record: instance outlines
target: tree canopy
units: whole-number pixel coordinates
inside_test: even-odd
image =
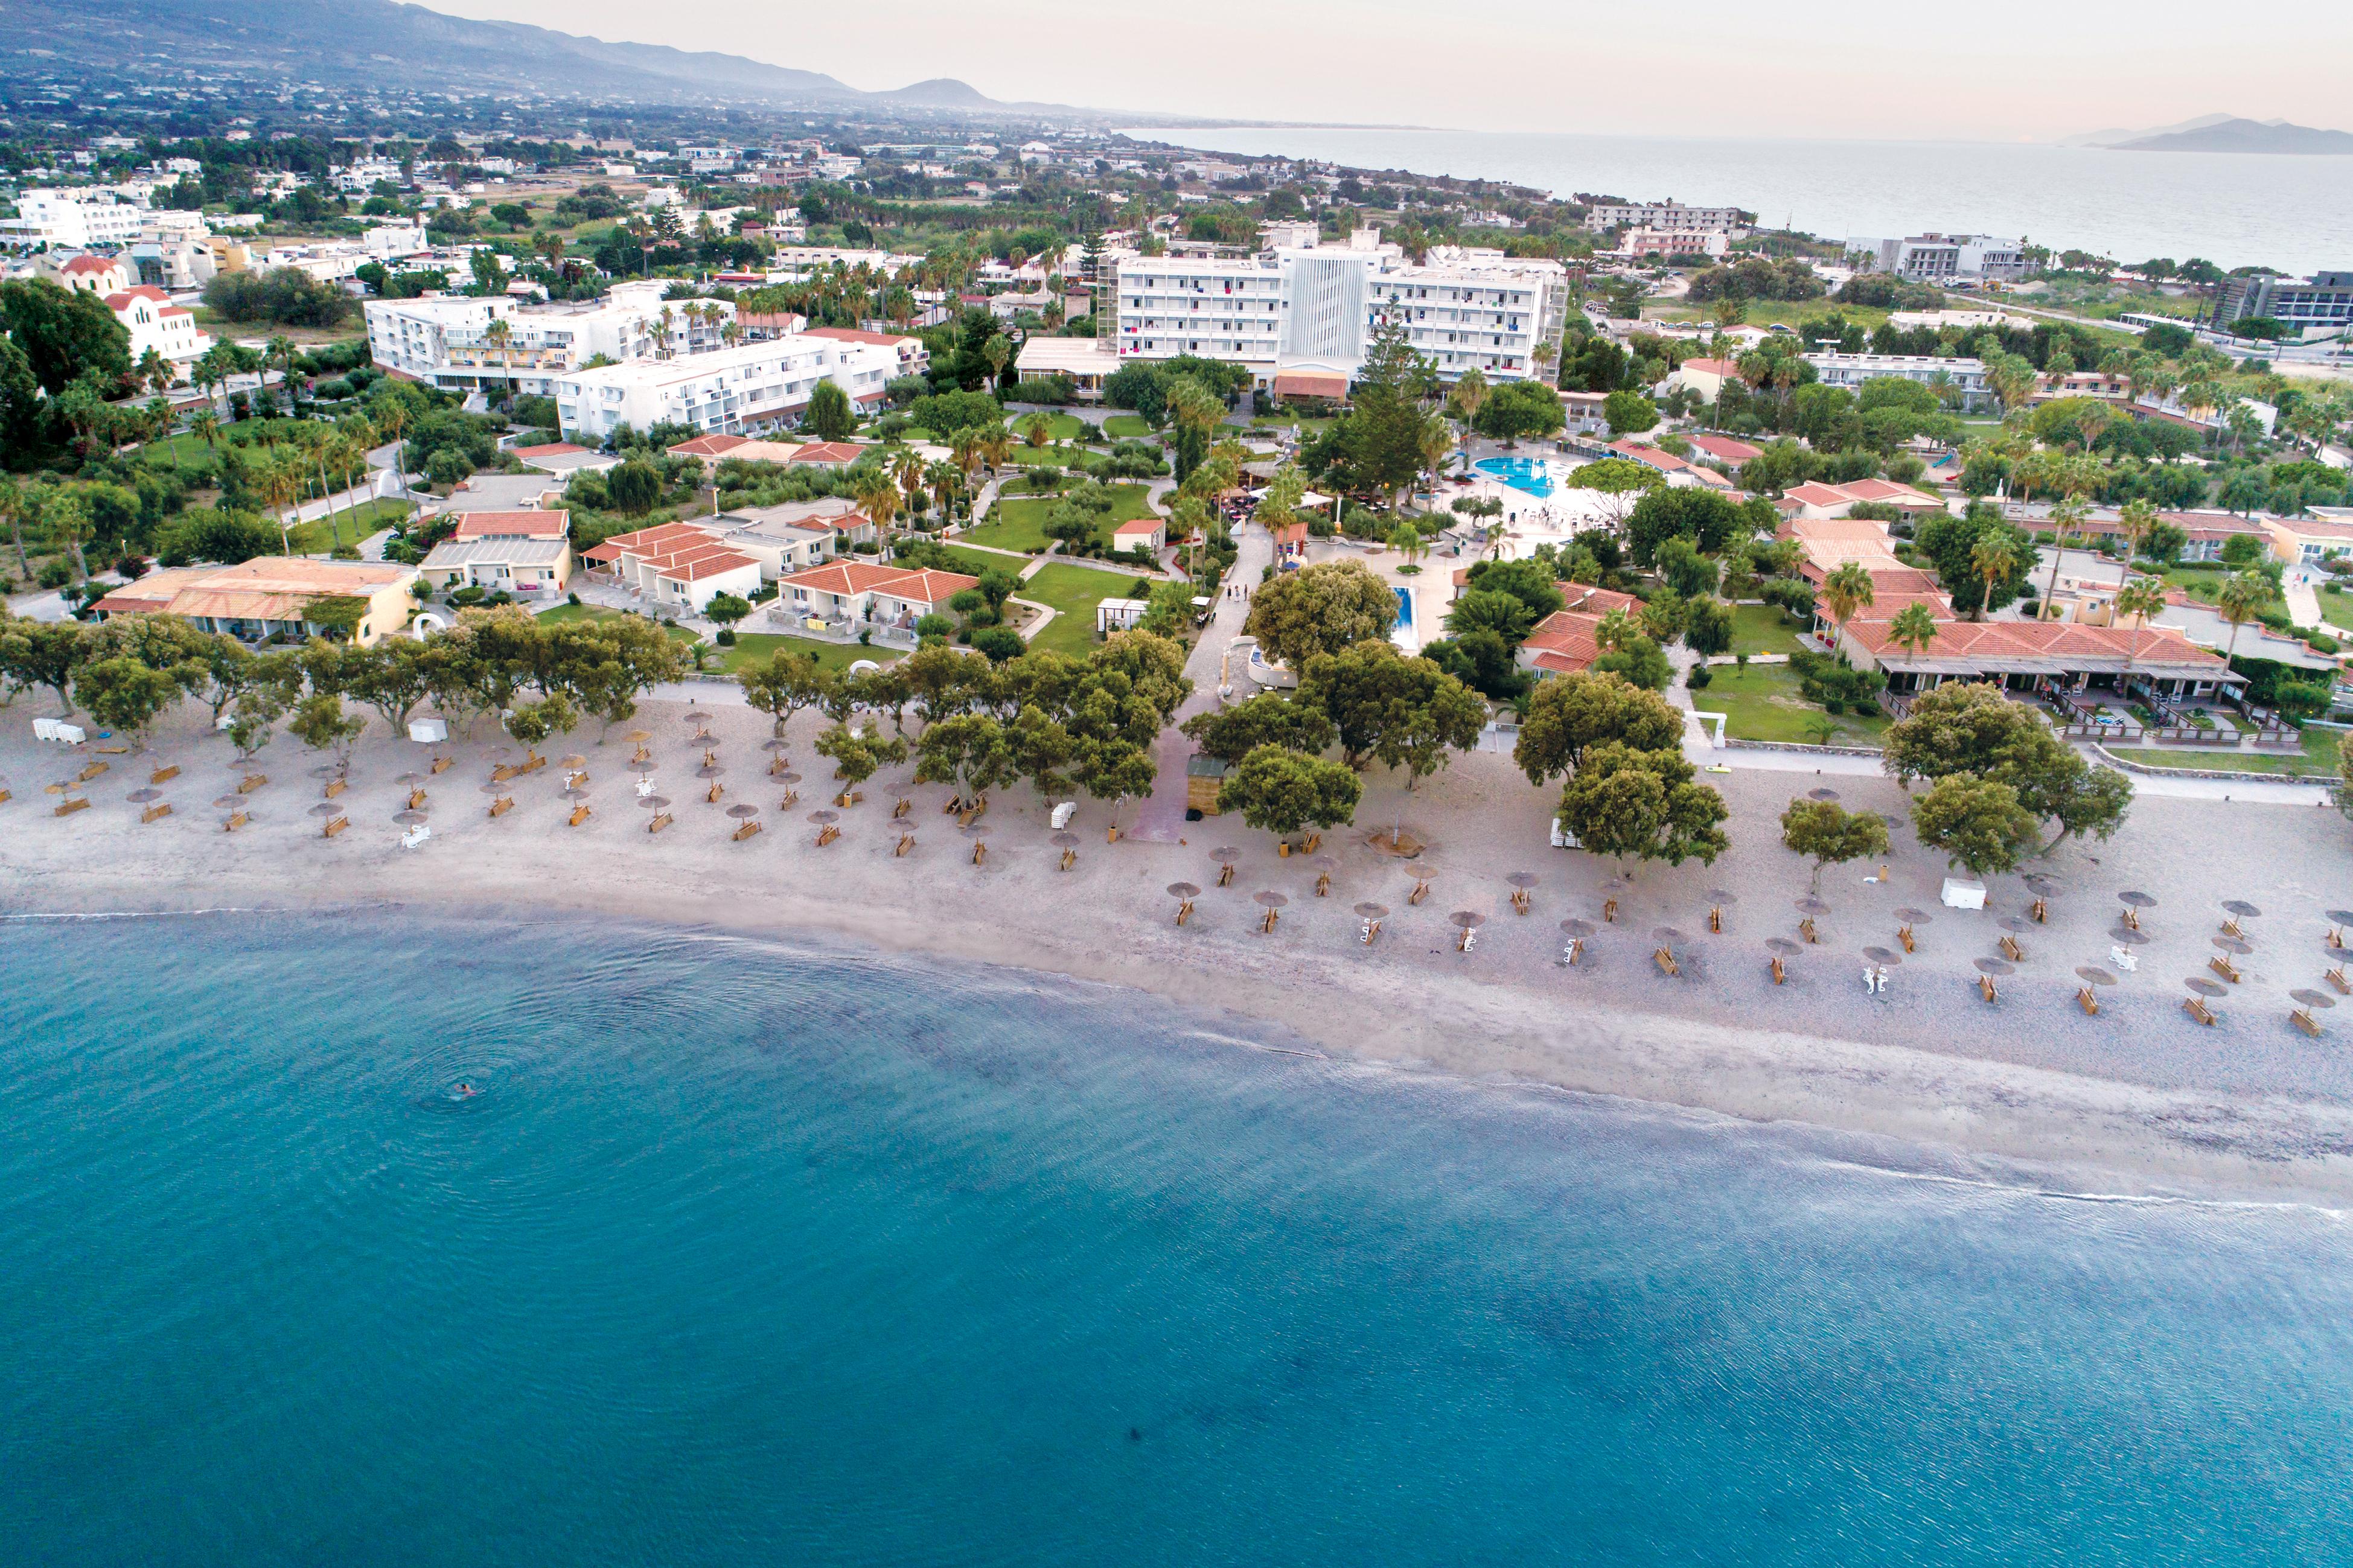
[[[1244,630],[1258,638],[1267,656],[1298,671],[1313,658],[1365,641],[1386,638],[1397,618],[1399,605],[1394,589],[1359,562],[1345,560],[1320,563],[1280,575],[1256,591]]]

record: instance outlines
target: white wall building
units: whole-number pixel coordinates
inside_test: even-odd
[[[644,360],[560,374],[553,381],[562,428],[576,440],[600,441],[623,423],[642,430],[658,424],[683,424],[709,433],[741,434],[781,428],[797,423],[818,381],[832,379],[856,402],[876,402],[899,371],[898,354],[888,347],[797,335],[667,360]]]
[[[41,247],[80,248],[127,246],[139,237],[142,224],[150,216],[145,206],[115,201],[106,195],[35,188],[22,193],[16,200],[17,216],[0,220],[0,246],[27,248]]]
[[[551,395],[555,376],[580,369],[597,355],[625,364],[652,358],[704,354],[721,348],[735,310],[728,300],[663,300],[664,281],[621,282],[596,301],[526,305],[506,297],[429,295],[411,300],[370,300],[364,306],[373,360],[394,374],[442,388],[464,391],[512,382],[525,395]],[[504,342],[491,330],[494,321],[504,321]]]
[[[1745,227],[1744,214],[1736,206],[1688,206],[1671,201],[1658,204],[1604,204],[1589,207],[1583,226],[1593,233],[1627,226],[1669,230],[1692,230],[1733,234]]]
[[[1883,272],[1922,281],[1972,279],[2015,280],[2031,276],[2036,268],[2027,258],[2021,240],[1981,235],[1948,235],[1930,233],[1898,238],[1850,237],[1846,246],[1848,258],[1862,270]]]
[[[194,314],[188,308],[173,304],[162,289],[152,286],[136,286],[106,296],[105,303],[130,332],[129,357],[135,366],[151,348],[183,369],[213,346],[213,339],[196,328]]]
[[[1869,380],[1890,377],[1955,389],[1964,411],[1973,411],[1984,404],[1989,395],[1984,363],[1977,358],[1822,353],[1804,355],[1806,362],[1814,367],[1820,383],[1857,392]]]
[[[1110,343],[1120,359],[1160,359],[1190,354],[1243,363],[1269,382],[1281,368],[1356,374],[1377,327],[1397,323],[1449,381],[1475,367],[1493,379],[1519,379],[1534,374],[1538,348],[1552,340],[1566,297],[1563,270],[1557,262],[1508,258],[1495,250],[1440,247],[1424,265],[1413,265],[1366,230],[1345,246],[1282,246],[1251,257],[1129,258],[1119,262],[1110,290]]]

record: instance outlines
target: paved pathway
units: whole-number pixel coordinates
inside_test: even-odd
[[[1226,598],[1221,589],[1213,616],[1187,659],[1186,672],[1195,689],[1158,741],[1156,749],[1157,771],[1154,792],[1139,807],[1129,836],[1145,841],[1173,843],[1188,833],[1185,818],[1187,788],[1186,763],[1197,747],[1176,726],[1198,713],[1213,710],[1219,705],[1218,688],[1225,653],[1241,631],[1250,607],[1245,600]],[[1226,581],[1255,585],[1262,570],[1272,562],[1271,537],[1254,524],[1237,531],[1239,556]]]
[[[2316,628],[2324,625],[2319,599],[2308,571],[2300,569],[2285,575],[2283,584],[2283,594],[2286,610],[2295,625]]]

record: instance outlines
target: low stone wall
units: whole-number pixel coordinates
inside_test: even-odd
[[[2189,778],[2228,782],[2309,784],[2317,787],[2325,787],[2331,782],[2326,778],[2300,778],[2288,774],[2160,766],[2134,762],[2120,756],[2100,743],[2093,742],[2091,747],[2101,758],[2123,771],[2151,776]]]
[[[1884,755],[1880,748],[1810,744],[1812,743],[1761,742],[1728,737],[1722,743],[1723,749],[1741,749],[1782,752],[1808,754],[1870,757],[1877,758]]]

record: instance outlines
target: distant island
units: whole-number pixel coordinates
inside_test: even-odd
[[[2311,128],[2278,121],[2261,121],[2242,118],[2226,118],[2199,127],[2106,143],[2114,151],[2312,154],[2353,154],[2353,134],[2343,131]]]

